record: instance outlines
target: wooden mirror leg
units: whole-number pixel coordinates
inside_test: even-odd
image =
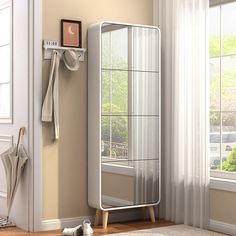
[[[148,207],[149,211],[149,213],[151,221],[152,222],[154,223],[155,221],[155,216],[154,207]]]
[[[99,219],[101,215],[101,210],[99,209],[97,209],[96,212],[94,224],[94,226],[97,226],[99,223]]]
[[[107,229],[108,218],[109,212],[107,211],[103,211],[103,229]]]

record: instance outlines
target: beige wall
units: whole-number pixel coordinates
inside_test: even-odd
[[[43,218],[48,219],[84,216],[94,214],[87,204],[87,59],[82,63],[78,72],[70,72],[61,65],[60,72],[60,139],[58,143],[52,143],[51,138],[51,125],[43,125]],[[60,32],[60,18],[79,20],[82,20],[82,41],[83,47],[87,48],[87,28],[89,24],[104,20],[125,22],[143,24],[152,24],[152,0],[69,0],[65,1],[59,0],[43,0],[43,39],[52,39],[59,40]],[[43,88],[44,94],[48,81],[49,61],[43,61]]]
[[[236,193],[218,190],[211,189],[210,192],[210,217],[211,219],[231,224],[235,224],[236,226]]]

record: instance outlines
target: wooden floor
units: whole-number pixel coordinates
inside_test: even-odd
[[[173,223],[168,221],[161,220],[157,220],[157,222],[156,223],[152,223],[148,221],[129,222],[116,224],[108,224],[108,226],[107,230],[102,230],[102,226],[94,227],[94,232],[93,236],[98,236],[106,234],[110,234],[115,233],[132,231],[151,228],[160,227],[173,225]],[[0,229],[0,236],[58,236],[62,235],[60,230],[55,231],[51,231],[35,233],[31,233],[25,232],[16,228],[9,228],[5,229]]]

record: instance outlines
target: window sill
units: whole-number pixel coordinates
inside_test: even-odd
[[[235,180],[236,182],[236,172],[221,171],[215,170],[211,170],[210,172],[210,176],[214,178],[224,179]]]
[[[210,180],[210,189],[222,190],[223,191],[236,192],[236,180],[232,179],[227,179],[211,177]]]
[[[102,163],[102,171],[109,173],[124,175],[129,176],[134,176],[134,169],[133,167],[118,165],[114,164]]]

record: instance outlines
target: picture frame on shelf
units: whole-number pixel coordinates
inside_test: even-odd
[[[82,48],[82,22],[80,21],[64,19],[61,19],[61,46],[65,47],[69,47]]]

